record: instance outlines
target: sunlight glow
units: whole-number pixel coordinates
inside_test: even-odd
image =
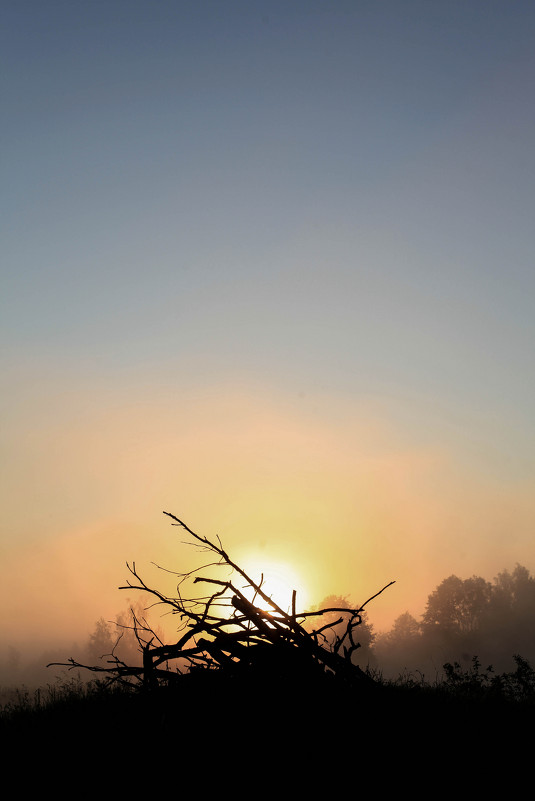
[[[308,592],[296,570],[290,564],[270,560],[266,562],[254,557],[244,561],[243,568],[253,581],[260,583],[263,576],[262,589],[283,611],[291,611],[293,590],[296,590],[296,605],[297,611],[304,611],[308,602]],[[257,599],[256,603],[261,607],[261,602]]]

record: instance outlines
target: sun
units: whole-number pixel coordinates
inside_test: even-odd
[[[304,611],[308,602],[308,593],[305,585],[297,570],[288,563],[282,561],[266,560],[255,556],[244,560],[242,567],[249,577],[259,585],[262,580],[262,588],[265,594],[285,612],[292,612],[292,596],[294,589],[296,592],[296,605],[297,611]],[[261,599],[257,598],[254,603],[263,609],[265,605]],[[272,611],[268,606],[267,611]]]

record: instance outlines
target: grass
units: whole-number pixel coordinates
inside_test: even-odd
[[[220,715],[226,718],[244,716],[252,707],[265,716],[274,711],[293,710],[293,714],[306,717],[307,709],[318,720],[324,718],[327,711],[332,720],[354,714],[368,718],[410,714],[412,718],[441,715],[443,719],[471,714],[516,718],[535,714],[535,671],[527,660],[515,655],[516,670],[496,675],[490,667],[483,669],[476,656],[468,670],[463,670],[457,663],[444,665],[445,679],[428,683],[421,674],[402,674],[395,680],[384,680],[379,673],[372,674],[376,684],[371,691],[350,691],[336,681],[310,682],[304,687],[300,681],[279,679],[271,683],[254,675],[232,682],[216,671],[203,671],[179,684],[177,689],[162,688],[149,694],[127,687],[107,684],[102,681],[83,681],[79,676],[33,690],[18,688],[4,694],[0,709],[0,732],[33,729],[82,729],[96,731],[112,725],[127,729],[130,725],[166,728],[178,719]]]
[[[337,681],[308,682],[278,680],[270,683],[253,675],[231,682],[216,671],[204,671],[177,686],[145,693],[76,678],[33,691],[18,689],[0,710],[0,730],[7,765],[11,755],[25,754],[32,775],[48,776],[52,766],[74,765],[83,784],[95,782],[96,789],[126,793],[128,783],[137,794],[144,780],[147,788],[174,792],[183,775],[195,776],[200,791],[213,781],[218,789],[230,782],[238,796],[249,781],[258,786],[286,773],[296,781],[296,790],[315,794],[317,784],[325,781],[330,789],[356,792],[363,775],[373,778],[374,787],[399,792],[404,788],[416,796],[449,786],[452,792],[461,787],[464,793],[490,788],[507,777],[509,792],[530,772],[535,714],[535,672],[528,662],[517,656],[515,671],[498,676],[475,660],[466,672],[454,664],[446,668],[444,681],[428,682],[419,674],[406,674],[391,682],[375,675],[375,685],[351,692]]]

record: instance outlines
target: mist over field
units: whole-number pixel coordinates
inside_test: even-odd
[[[218,537],[237,561],[288,576],[303,606],[312,607],[333,594],[359,605],[389,582],[396,582],[366,609],[375,635],[372,664],[407,667],[415,654],[431,669],[452,652],[510,663],[516,647],[527,660],[535,654],[529,635],[532,577],[535,573],[535,307],[534,233],[535,7],[527,2],[376,2],[340,0],[158,2],[143,0],[73,3],[6,0],[0,36],[3,96],[0,302],[1,378],[0,684],[32,681],[39,664],[85,653],[98,620],[115,621],[139,596],[120,589],[128,577],[127,562],[136,564],[150,583],[173,591],[173,578],[153,565],[186,573],[198,558],[161,512],[172,511],[203,536]],[[420,625],[430,596],[449,577],[488,582],[470,641],[411,643],[408,651],[386,639],[406,612]],[[512,577],[518,564],[526,570],[517,595],[495,596],[505,570]],[[493,603],[499,606],[504,647],[492,643]],[[406,619],[402,636],[428,636]],[[151,612],[172,639],[177,629]]]

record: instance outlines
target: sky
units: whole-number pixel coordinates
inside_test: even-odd
[[[429,593],[448,575],[492,577],[519,562],[535,573],[535,271],[534,267],[535,5],[521,0],[289,1],[3,0],[1,16],[1,453],[0,628],[4,644],[81,637],[99,617],[113,618],[129,599],[122,590],[131,561],[155,584],[166,579],[153,563],[181,571],[197,558],[161,511],[173,512],[199,534],[220,538],[235,560],[289,568],[299,578],[298,605],[317,603],[331,593],[362,602],[390,581],[397,582],[368,607],[374,628],[385,629],[405,610],[420,616]]]

